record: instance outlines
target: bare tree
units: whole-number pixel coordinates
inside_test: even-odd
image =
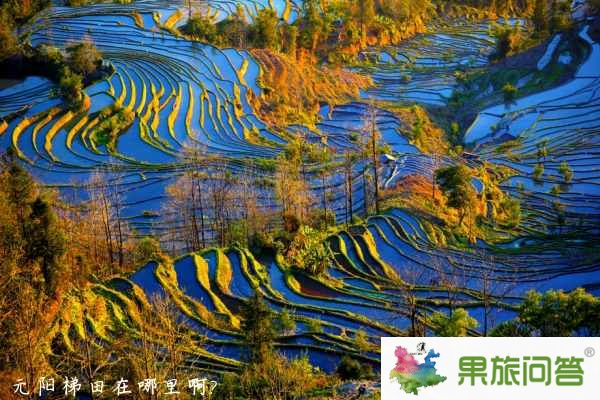
[[[126,246],[128,240],[129,228],[124,216],[123,211],[125,204],[122,193],[123,187],[123,182],[122,175],[116,168],[112,168],[108,177],[106,173],[98,171],[94,172],[86,186],[90,199],[88,203],[89,216],[94,223],[101,227],[102,233],[98,236],[102,236],[109,266],[109,272],[111,275],[115,273],[115,266],[118,265],[120,271],[124,271],[125,262]]]
[[[351,151],[347,149],[344,154],[343,166],[344,178],[345,204],[345,217],[346,227],[354,220],[353,214],[354,206],[353,199],[353,195],[354,167],[356,159],[356,155]]]
[[[362,150],[366,159],[370,157],[370,163],[372,170],[373,187],[375,210],[378,215],[381,211],[380,206],[379,179],[381,148],[380,142],[381,136],[377,126],[377,108],[372,104],[370,104],[367,109],[363,123],[363,130],[362,134],[363,138],[362,143]],[[364,177],[366,170],[366,165],[363,174]]]
[[[187,318],[169,297],[157,295],[150,299],[150,308],[145,314],[143,323],[139,324],[137,337],[130,341],[124,350],[123,357],[127,358],[135,376],[142,379],[153,378],[158,382],[163,382],[169,379],[179,379],[196,360],[195,356],[206,339],[194,332],[188,323]],[[159,389],[153,395],[145,394],[140,396],[149,399],[156,399],[161,398]]]

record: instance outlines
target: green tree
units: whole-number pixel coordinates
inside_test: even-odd
[[[199,41],[208,43],[215,44],[217,40],[217,28],[213,21],[210,17],[202,15],[195,15],[187,21],[187,23],[180,28],[181,31]]]
[[[66,244],[64,235],[57,225],[56,216],[53,211],[48,202],[38,197],[33,203],[31,207],[31,213],[28,220],[25,224],[24,235],[27,241],[27,257],[31,262],[40,261],[46,285],[47,295],[53,295],[64,272],[60,258],[65,254],[66,248]]]
[[[535,0],[535,4],[533,17],[533,21],[535,29],[538,34],[542,34],[548,30],[547,2],[547,0]]]
[[[321,321],[317,319],[310,319],[308,322],[308,328],[309,332],[318,333],[322,332],[323,330]]]
[[[217,24],[217,29],[222,38],[222,44],[226,46],[231,46],[239,48],[243,48],[246,46],[249,26],[242,4],[238,4],[234,13],[224,20]]]
[[[300,43],[302,47],[314,53],[318,45],[322,38],[327,38],[331,28],[328,19],[321,12],[320,0],[304,0],[302,8],[302,15],[300,37]]]
[[[94,73],[101,64],[102,60],[102,56],[94,44],[89,42],[84,42],[67,47],[68,58],[67,60],[68,64],[72,71],[85,76]]]
[[[265,302],[261,293],[256,291],[254,295],[248,299],[241,309],[242,323],[242,331],[244,335],[245,344],[249,351],[248,358],[250,363],[260,363],[266,360],[272,352],[275,338],[275,331],[273,321],[273,314]]]
[[[518,91],[517,87],[509,83],[506,83],[502,88],[503,97],[506,104],[510,104],[514,102],[516,98]]]
[[[527,337],[531,336],[531,329],[529,326],[522,323],[517,320],[509,320],[501,323],[490,331],[490,336],[495,337]]]
[[[506,216],[505,221],[506,226],[510,228],[515,228],[519,226],[521,221],[521,206],[519,200],[511,197],[507,197],[502,201],[501,206],[503,211]]]
[[[278,23],[279,19],[276,11],[266,8],[262,8],[255,17],[254,23],[251,27],[251,34],[252,42],[254,47],[275,50],[279,50],[279,36]]]
[[[560,173],[563,177],[564,182],[569,183],[572,181],[573,175],[573,171],[569,165],[567,161],[562,161],[558,169]]]
[[[469,330],[477,328],[478,324],[477,320],[470,316],[466,310],[462,308],[456,308],[449,317],[444,313],[440,312],[436,312],[430,316],[430,322],[432,329],[436,335],[446,337],[451,337],[466,336]]]
[[[285,51],[291,58],[296,58],[297,49],[297,45],[299,34],[298,27],[295,25],[291,25],[287,24],[284,26],[285,44]]]
[[[336,369],[336,374],[343,380],[355,380],[363,378],[368,378],[372,375],[372,371],[371,367],[367,364],[362,364],[357,360],[350,357],[346,355],[342,357]]]
[[[544,172],[544,164],[542,163],[537,163],[535,167],[534,166],[533,176],[535,181],[540,181]]]
[[[522,39],[519,25],[513,26],[509,25],[501,26],[496,25],[492,34],[495,36],[497,42],[495,51],[491,58],[496,59],[502,59],[514,53],[518,48]]]
[[[326,243],[324,234],[308,226],[301,226],[295,236],[286,253],[286,256],[289,263],[298,268],[302,269],[315,276],[320,275],[325,272],[330,263],[331,255]]]
[[[0,8],[0,61],[12,55],[17,52],[18,48],[18,42],[14,32],[15,32],[15,28],[13,19],[6,7]]]
[[[459,210],[460,215],[459,226],[462,222],[468,209],[474,205],[476,197],[475,191],[471,182],[472,176],[470,169],[464,163],[459,165],[442,168],[437,170],[435,175],[436,181],[446,196],[448,206]]]
[[[11,158],[8,162],[8,172],[7,183],[8,199],[11,205],[15,208],[18,224],[20,228],[24,227],[25,219],[29,212],[31,203],[35,194],[34,186],[34,182],[30,174],[21,167],[13,157],[12,155]]]
[[[291,312],[286,308],[280,313],[277,321],[280,332],[284,334],[293,334],[296,329],[296,323],[293,316]]]
[[[164,256],[160,244],[158,240],[152,237],[146,236],[141,239],[137,244],[134,250],[134,260],[137,267],[152,260],[161,260]]]
[[[363,329],[359,329],[358,331],[357,329],[354,339],[354,344],[358,350],[362,353],[364,353],[372,349],[373,345],[369,342],[367,334]]]
[[[65,67],[62,72],[59,84],[59,90],[61,95],[67,104],[68,108],[75,110],[81,109],[83,105],[83,81],[82,76],[72,72],[70,69]]]
[[[375,4],[375,0],[360,0],[359,3],[359,18],[361,29],[361,34],[364,38],[366,36],[371,25],[375,19],[376,15]]]
[[[600,299],[588,293],[582,287],[568,293],[561,290],[557,291],[551,290],[543,294],[533,291],[529,292],[519,309],[519,320],[530,327],[542,336],[569,336],[578,334],[596,336],[600,334]]]

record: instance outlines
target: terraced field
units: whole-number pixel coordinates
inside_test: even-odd
[[[600,126],[597,115],[599,103],[598,90],[600,83],[600,46],[588,34],[589,25],[581,29],[580,36],[590,47],[589,57],[579,68],[573,80],[558,87],[522,98],[511,104],[496,106],[482,111],[467,133],[466,141],[477,143],[482,158],[491,162],[508,166],[516,172],[505,184],[507,188],[525,198],[529,214],[527,225],[534,231],[555,231],[563,229],[589,229],[596,234],[600,219],[599,215],[600,175],[598,151]],[[509,156],[495,151],[502,142],[517,139]],[[564,166],[568,166],[572,173],[571,178],[565,177]],[[536,166],[544,166],[539,173],[535,173]],[[557,59],[562,56],[556,53],[553,58]],[[557,219],[562,214],[565,221]]]
[[[134,330],[139,328],[146,307],[154,296],[170,296],[205,340],[203,360],[198,367],[220,371],[234,369],[243,353],[239,328],[239,312],[244,300],[259,290],[274,311],[291,313],[297,327],[293,331],[283,332],[277,339],[277,346],[285,355],[296,356],[306,352],[314,364],[327,371],[332,371],[344,354],[352,354],[375,366],[378,362],[377,345],[381,336],[407,334],[413,315],[419,323],[428,324],[427,315],[434,311],[447,310],[453,307],[464,307],[485,326],[491,327],[515,316],[513,306],[527,290],[556,288],[571,289],[598,281],[598,268],[551,252],[492,255],[482,248],[478,253],[443,252],[431,245],[426,234],[415,217],[400,210],[394,210],[389,214],[370,218],[365,225],[357,226],[329,238],[329,245],[335,255],[334,262],[327,271],[327,280],[318,280],[298,272],[291,272],[275,259],[256,260],[247,250],[234,248],[225,250],[213,249],[183,257],[168,265],[151,262],[128,279],[117,279],[94,288],[97,297],[88,301],[102,303],[106,313],[87,317],[91,326],[110,327],[97,335],[108,338],[116,322]],[[60,332],[68,341],[82,329],[77,329],[84,317],[69,310]],[[355,338],[358,331],[366,333],[369,341],[374,345],[372,350],[356,349]],[[417,299],[414,310],[406,299]],[[411,286],[399,285],[400,279]]]
[[[459,66],[480,67],[486,65],[496,42],[490,35],[491,24],[487,23],[476,24],[463,21],[454,21],[438,26],[431,26],[431,32],[418,35],[414,38],[403,42],[398,46],[381,49],[374,49],[374,53],[365,53],[365,57],[376,55],[377,59],[375,66],[363,68],[367,73],[371,74],[378,86],[363,93],[365,97],[379,100],[416,102],[424,104],[443,106],[451,95],[455,84],[454,73]]]
[[[151,262],[129,278],[94,285],[90,301],[105,312],[84,316],[80,309],[67,307],[55,331],[69,342],[88,327],[102,340],[111,340],[120,328],[138,330],[153,294],[168,294],[206,341],[197,367],[215,372],[237,369],[241,355],[240,305],[256,291],[260,291],[274,311],[292,313],[297,329],[279,335],[277,348],[291,356],[307,352],[313,364],[331,372],[345,353],[377,365],[379,336],[405,335],[415,320],[427,326],[426,316],[433,311],[465,307],[480,323],[480,329],[469,333],[474,335],[515,316],[514,306],[529,289],[573,289],[584,285],[597,293],[600,286],[600,265],[592,263],[575,239],[570,254],[526,237],[495,245],[480,242],[467,251],[438,249],[423,221],[403,210],[395,209],[327,238],[335,259],[321,280],[285,268],[280,259],[255,259],[245,248],[213,249],[179,258],[172,263]],[[94,172],[117,180],[125,199],[125,216],[139,234],[168,231],[161,214],[166,189],[185,169],[185,149],[201,146],[207,153],[223,157],[233,174],[255,159],[273,159],[292,135],[302,131],[314,143],[324,138],[337,151],[353,145],[350,136],[363,128],[367,105],[357,102],[321,111],[322,119],[315,131],[294,125],[285,133],[272,131],[252,112],[251,99],[261,95],[259,65],[246,50],[224,49],[182,39],[168,30],[184,22],[186,13],[170,2],[147,0],[131,4],[50,9],[24,31],[34,45],[45,43],[63,47],[84,37],[94,42],[115,69],[113,76],[86,89],[91,106],[79,115],[63,109],[47,81],[31,78],[18,87],[0,92],[0,117],[21,110],[21,114],[3,128],[0,149],[13,148],[31,172],[44,183],[59,187],[66,198],[77,197]],[[508,166],[516,173],[504,186],[522,198],[526,214],[525,226],[531,233],[571,228],[598,235],[599,215],[598,121],[600,45],[591,39],[585,26],[580,35],[590,46],[590,54],[573,81],[554,89],[482,111],[467,134],[467,141],[479,143],[475,150],[480,160]],[[373,76],[378,86],[362,94],[366,98],[444,105],[455,86],[453,71],[460,65],[484,66],[494,43],[487,32],[488,24],[459,23],[432,28],[432,32],[381,53],[384,64],[362,70]],[[392,187],[400,177],[415,173],[430,177],[433,161],[420,152],[398,131],[401,124],[396,115],[379,109],[376,122],[384,140],[392,150],[383,172],[383,187]],[[94,135],[101,110],[115,104],[135,114],[134,122],[111,149]],[[272,6],[286,19],[294,19],[298,6],[292,2],[244,1],[250,16],[260,7]],[[343,177],[336,174],[325,186],[335,195],[331,202],[339,220],[344,218]],[[557,167],[567,160],[575,176],[561,187],[561,193],[547,193],[553,183],[561,184]],[[494,151],[506,133],[522,142],[510,157]],[[234,10],[234,1],[201,1],[221,18]],[[362,210],[364,199],[359,163],[354,180],[355,210]],[[356,334],[364,331],[374,348],[366,351],[355,348]],[[556,223],[556,199],[566,205],[566,220]],[[540,178],[532,178],[534,166],[542,161],[546,167]],[[535,153],[546,140],[549,154],[541,161]],[[325,188],[315,174],[311,187],[317,195]],[[274,207],[272,193],[264,196],[263,207]],[[257,175],[273,173],[257,167]]]

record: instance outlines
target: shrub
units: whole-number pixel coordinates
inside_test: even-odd
[[[0,10],[0,60],[8,57],[14,54],[18,50],[17,43],[18,45],[17,39],[14,32],[14,22],[11,16],[3,6]]]
[[[217,31],[220,38],[221,46],[229,46],[241,48],[245,46],[247,41],[249,26],[245,13],[244,8],[241,4],[237,4],[236,11],[220,22],[216,24]]]
[[[348,356],[344,356],[338,365],[336,370],[336,374],[343,380],[355,380],[363,378],[370,378],[373,374],[371,365],[366,364],[362,364],[358,361]]]
[[[570,183],[572,181],[573,175],[573,171],[570,167],[567,161],[562,161],[559,167],[559,171],[563,177],[563,179],[566,183]]]
[[[247,365],[242,372],[240,376],[240,382],[243,398],[259,400],[286,399],[295,399],[315,389],[319,384],[319,375],[311,365],[306,355],[289,361],[283,356],[277,353],[271,353],[265,361],[260,363],[252,363]]]
[[[130,111],[126,109],[122,109],[116,106],[114,106],[103,110],[100,116],[101,121],[92,132],[90,135],[98,145],[106,145],[110,147],[114,146],[119,135],[129,127],[134,122],[134,114]]]
[[[535,167],[533,172],[534,180],[539,181],[540,181],[542,176],[544,172],[544,165],[541,163],[537,163]]]
[[[360,329],[355,333],[354,343],[357,349],[364,353],[372,349],[372,345],[369,341],[367,335],[365,331],[361,329]]]
[[[501,205],[505,216],[505,224],[510,228],[515,228],[519,226],[521,221],[521,207],[520,202],[516,199],[508,197],[504,199]]]
[[[72,72],[69,68],[64,68],[61,73],[59,84],[59,92],[67,104],[68,108],[72,110],[80,110],[83,106],[83,81],[82,76]]]
[[[322,332],[322,322],[316,319],[310,319],[308,322],[308,327],[309,331],[314,333],[318,333]]]
[[[188,21],[185,25],[180,28],[182,32],[193,37],[197,40],[213,44],[215,44],[217,40],[217,29],[212,19],[209,17],[201,15],[193,15]]]
[[[237,399],[242,396],[242,390],[239,377],[235,373],[228,372],[223,375],[221,381],[217,386],[213,394],[214,398],[217,399],[230,400]]]
[[[102,63],[101,54],[93,43],[84,42],[67,47],[68,58],[67,62],[72,71],[81,74],[85,76],[94,73]]]
[[[493,33],[497,41],[496,50],[492,56],[493,59],[502,59],[517,51],[522,40],[522,38],[519,26],[500,26],[496,25]]]
[[[308,219],[308,225],[315,229],[320,230],[324,230],[331,226],[335,226],[336,218],[335,213],[331,210],[318,209],[314,210],[311,210]]]
[[[46,73],[55,80],[59,81],[62,73],[65,67],[65,61],[62,52],[57,48],[53,46],[43,44],[36,47],[33,56],[33,61],[37,64],[42,65]]]
[[[513,85],[509,83],[507,83],[503,86],[502,90],[504,101],[504,102],[508,104],[513,102],[516,98],[518,91],[518,89]]]
[[[278,50],[279,46],[278,22],[279,18],[275,10],[264,8],[260,10],[255,18],[254,23],[250,29],[250,35],[253,46],[259,48],[265,49]]]
[[[161,249],[160,242],[154,238],[150,237],[144,237],[138,242],[134,251],[134,259],[136,265],[140,265],[152,260],[158,260],[164,257]]]
[[[304,270],[313,275],[317,276],[323,273],[329,265],[331,255],[324,241],[325,237],[322,233],[308,226],[302,226],[296,234],[286,253],[286,258],[290,264]]]
[[[285,309],[279,314],[279,316],[277,321],[278,325],[279,331],[284,334],[293,334],[296,329],[296,323],[292,315],[289,310]]]
[[[475,329],[478,325],[477,320],[470,316],[466,310],[462,308],[455,309],[449,317],[445,313],[439,312],[434,312],[430,318],[430,323],[434,332],[439,336],[449,337],[462,336],[466,336],[469,329]]]
[[[530,330],[534,331],[542,336],[569,336],[575,334],[581,334],[585,336],[597,336],[600,332],[600,299],[588,293],[581,287],[569,293],[551,290],[543,294],[533,291],[528,293],[519,310],[519,320],[528,326]]]

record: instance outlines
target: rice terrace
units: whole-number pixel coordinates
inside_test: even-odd
[[[600,325],[600,1],[587,0],[2,0],[0,10],[0,288],[1,398],[164,398],[177,386],[179,399],[379,399],[380,338],[386,336],[599,336]],[[70,392],[61,385],[65,377],[77,377],[80,385]],[[129,392],[116,392],[118,379],[127,380]],[[192,389],[191,377],[206,378],[201,385]],[[56,391],[42,384],[56,378]],[[156,378],[156,387],[141,384]],[[104,380],[103,391],[93,384]]]

